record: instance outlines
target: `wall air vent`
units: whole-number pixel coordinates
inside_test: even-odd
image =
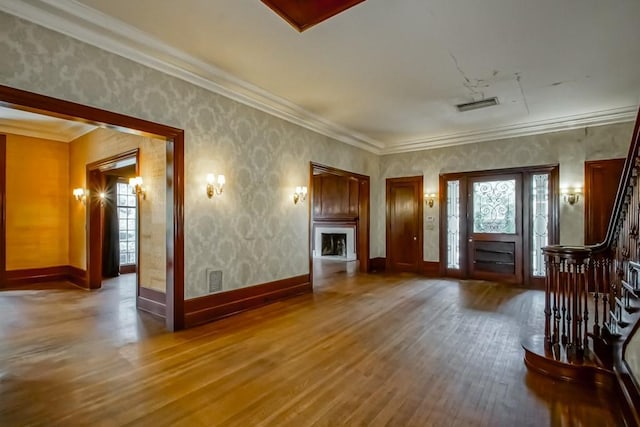
[[[483,99],[483,100],[460,104],[456,105],[458,111],[463,112],[483,108],[498,105],[499,103],[497,97],[493,97],[491,98]]]

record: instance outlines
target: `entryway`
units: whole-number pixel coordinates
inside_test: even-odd
[[[558,220],[559,216],[558,195],[559,190],[557,165],[523,168],[446,174],[440,175],[441,209],[440,246],[441,273],[447,276],[469,279],[491,280],[515,284],[542,286],[545,272],[541,248],[558,242]]]

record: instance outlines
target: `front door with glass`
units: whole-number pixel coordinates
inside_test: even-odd
[[[518,173],[514,175],[500,175],[469,179],[468,210],[467,221],[468,239],[467,252],[469,278],[495,280],[513,283],[522,283],[522,216],[521,177]]]

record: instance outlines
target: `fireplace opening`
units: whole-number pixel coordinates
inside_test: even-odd
[[[321,233],[322,245],[321,256],[336,256],[347,257],[347,237],[346,233]]]

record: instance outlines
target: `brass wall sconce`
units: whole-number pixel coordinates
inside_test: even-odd
[[[88,195],[88,190],[86,190],[82,188],[74,188],[72,193],[75,199],[75,200],[80,201],[85,205],[86,205],[86,199]]]
[[[580,187],[575,187],[571,188],[564,188],[561,192],[564,197],[565,203],[566,201],[569,205],[573,205],[577,203],[580,199],[580,195],[582,192],[582,188]]]
[[[133,177],[129,179],[129,185],[132,189],[132,194],[134,194],[138,196],[141,196],[143,200],[146,200],[146,191],[143,186],[143,181],[142,177],[138,176],[137,177]]]
[[[435,201],[437,198],[437,194],[435,193],[425,193],[424,197],[427,204],[429,208],[433,208]]]
[[[208,174],[206,178],[207,182],[206,191],[207,196],[211,199],[214,195],[219,196],[223,193],[226,180],[224,175],[219,175],[215,178],[214,174]]]
[[[293,200],[294,204],[299,204],[297,203],[301,201],[303,202],[306,200],[307,196],[308,190],[306,186],[297,186],[294,193],[293,194]]]

